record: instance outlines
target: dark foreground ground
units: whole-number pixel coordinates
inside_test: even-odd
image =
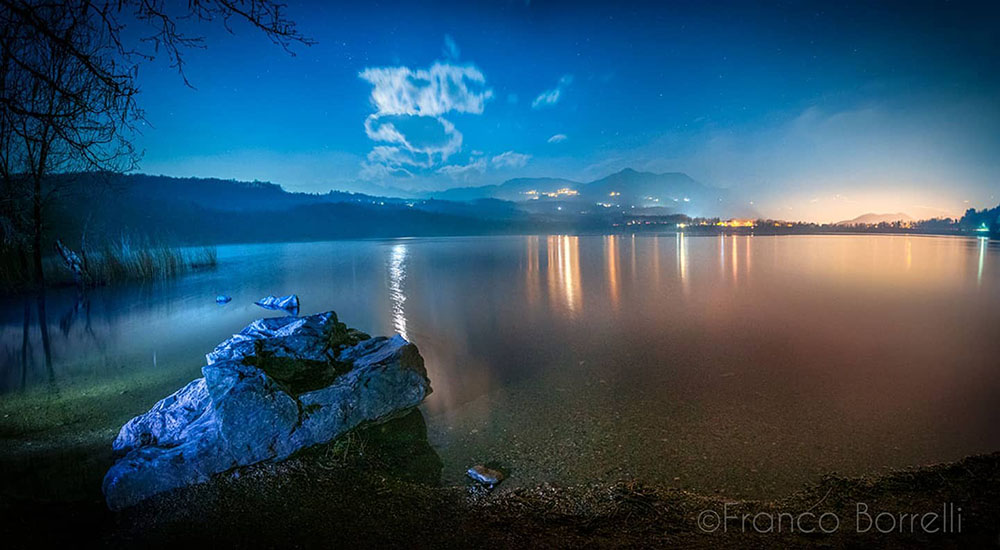
[[[381,547],[392,546],[450,548],[489,547],[774,547],[994,547],[1000,544],[1000,453],[971,457],[958,462],[902,471],[871,478],[847,478],[831,475],[793,495],[774,501],[732,501],[719,496],[704,496],[650,483],[561,487],[545,486],[505,490],[502,484],[491,491],[478,486],[440,487],[441,462],[426,440],[426,428],[418,411],[384,425],[365,428],[322,448],[315,448],[281,464],[258,465],[225,474],[213,482],[168,493],[116,514],[106,509],[98,489],[106,462],[65,457],[12,462],[0,456],[3,495],[0,507],[3,547],[47,547],[59,543],[72,547],[224,547]],[[28,497],[26,488],[65,477],[67,493]]]

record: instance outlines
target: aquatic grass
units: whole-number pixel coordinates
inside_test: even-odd
[[[200,248],[197,252],[193,253],[190,263],[191,268],[197,269],[215,268],[218,262],[217,255],[217,248],[210,246]]]
[[[104,285],[132,281],[150,281],[173,278],[189,271],[214,268],[218,264],[216,247],[204,247],[192,250],[173,247],[147,239],[134,239],[124,236],[116,241],[104,241],[100,246],[82,251],[81,256],[83,260],[86,283],[92,285]],[[64,265],[60,271],[66,272]]]

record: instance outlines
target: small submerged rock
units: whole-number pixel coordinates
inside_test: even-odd
[[[468,469],[467,474],[470,478],[491,488],[501,482],[505,477],[501,471],[487,467],[481,464],[478,464]]]
[[[106,474],[102,488],[109,507],[118,510],[161,492],[210,479],[212,475],[258,462],[283,460],[300,449],[330,441],[363,423],[383,421],[419,404],[432,391],[418,350],[400,336],[374,338],[345,326],[332,311],[302,318],[290,317],[257,320],[209,353],[202,377],[155,404],[150,411],[125,423],[112,446],[117,459]]]

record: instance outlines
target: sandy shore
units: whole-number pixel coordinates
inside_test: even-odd
[[[743,547],[833,546],[902,547],[921,545],[964,547],[996,544],[1000,528],[1000,453],[970,457],[958,462],[892,472],[874,477],[842,477],[833,474],[786,497],[766,501],[729,499],[683,491],[656,480],[639,480],[629,483],[505,488],[503,483],[490,492],[474,484],[441,487],[441,461],[427,442],[422,416],[413,414],[385,425],[368,427],[332,444],[311,450],[283,463],[255,465],[225,474],[212,482],[167,493],[117,514],[107,511],[98,489],[104,461],[68,456],[27,464],[3,460],[3,538],[14,547],[37,547],[47,543],[96,544],[113,547],[160,547],[214,542],[243,547],[375,547],[393,545],[428,547],[571,547],[585,545],[608,547],[720,546]],[[31,496],[22,490],[46,476],[76,479],[62,492]]]

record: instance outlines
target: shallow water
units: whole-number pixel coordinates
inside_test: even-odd
[[[334,309],[347,324],[377,335],[399,332],[419,346],[435,391],[422,406],[430,442],[444,463],[442,483],[461,483],[465,468],[477,462],[495,462],[512,472],[508,485],[637,479],[737,497],[764,497],[782,494],[833,470],[847,475],[942,461],[1000,448],[1000,245],[977,239],[882,235],[689,237],[669,235],[471,237],[234,246],[220,247],[218,269],[151,286],[50,292],[44,301],[51,340],[51,369],[46,365],[35,300],[0,298],[0,406],[4,452],[108,440],[124,419],[147,410],[157,397],[199,375],[205,352],[253,319],[271,314],[252,304],[267,294],[298,293],[304,314]],[[23,354],[25,311],[29,311],[28,350]],[[233,302],[219,307],[214,300],[217,294],[231,294]]]

